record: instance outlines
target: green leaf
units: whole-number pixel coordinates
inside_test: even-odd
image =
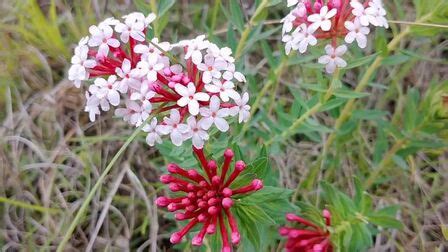
[[[159,0],[158,8],[158,12],[157,14],[158,16],[162,16],[174,5],[176,1],[174,0]]]
[[[386,228],[390,228],[401,229],[403,228],[403,224],[399,221],[397,220],[393,217],[386,215],[372,214],[367,216],[368,221],[376,225]]]
[[[374,54],[363,57],[358,58],[358,57],[351,61],[349,63],[344,69],[350,69],[358,67],[369,64],[370,63],[378,56],[378,53]]]
[[[231,0],[229,1],[230,9],[230,20],[236,27],[240,32],[242,32],[244,28],[244,18],[243,13],[241,9],[241,7],[238,1],[236,0]]]
[[[366,97],[370,95],[369,93],[361,92],[357,92],[350,90],[345,90],[337,89],[333,94],[337,97],[339,97],[349,99],[356,99]]]
[[[264,156],[265,157],[260,157],[254,160],[252,163],[248,164],[246,168],[240,175],[232,184],[231,187],[233,188],[237,188],[250,184],[253,179],[257,178],[262,179],[266,176],[269,166],[269,161],[268,157]]]

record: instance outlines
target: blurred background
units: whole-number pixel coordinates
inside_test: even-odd
[[[235,48],[240,34],[229,20],[232,14],[228,1],[172,0],[154,1],[156,8],[147,0],[12,0],[0,0],[0,247],[4,250],[47,251],[54,250],[82,202],[105,167],[133,130],[125,123],[113,117],[113,113],[105,113],[93,124],[84,111],[84,90],[75,88],[66,78],[73,49],[80,38],[87,35],[89,26],[111,16],[119,17],[132,11],[157,12],[159,16],[155,32],[163,40],[171,42],[206,34],[217,43]],[[371,86],[371,95],[360,104],[353,124],[339,139],[328,163],[331,173],[325,178],[349,194],[354,191],[350,176],[356,174],[362,177],[385,156],[391,159],[383,185],[371,188],[375,205],[395,204],[401,207],[400,219],[405,226],[403,230],[378,234],[371,251],[447,251],[448,222],[448,153],[446,146],[448,135],[444,119],[448,118],[448,52],[447,29],[418,26],[414,33],[403,39],[396,54],[387,57]],[[157,180],[167,162],[179,161],[189,149],[174,149],[167,142],[157,148],[148,148],[142,133],[119,160],[89,207],[88,213],[76,229],[67,247],[68,251],[92,249],[113,251],[146,250],[155,241],[160,251],[174,251],[167,238],[177,228],[175,222],[162,217],[165,213],[154,206],[153,201],[163,188]],[[314,66],[313,56],[292,59],[286,72],[275,80],[280,84],[267,106],[257,114],[241,144],[248,156],[254,155],[253,147],[284,130],[298,112],[294,110],[298,97],[306,100],[311,97],[306,89],[297,88],[297,82],[310,83],[325,77]],[[298,192],[302,200],[312,201],[316,188],[307,175],[322,150],[322,136],[334,122],[334,113],[326,113],[312,118],[319,124],[299,129],[294,136],[272,145],[272,167],[277,177],[272,183],[292,189],[305,182]],[[271,78],[282,55],[280,19],[288,12],[285,1],[268,8],[262,18],[265,24],[254,30],[237,67],[247,75],[247,88],[254,98],[266,81]],[[420,11],[412,0],[384,0],[391,20],[413,22]],[[370,55],[408,25],[391,22],[391,30],[380,30],[371,36],[371,43],[365,55]],[[402,117],[405,112],[417,118],[432,115],[426,122],[398,138],[384,128],[391,126],[399,131],[407,127]],[[258,1],[237,1],[241,6],[245,20],[249,20]],[[344,83],[354,86],[365,65],[346,73]],[[224,148],[227,142],[215,141],[216,148]],[[448,25],[446,16],[434,21]],[[191,251],[190,245],[182,245],[178,250]],[[419,130],[431,126],[431,135]]]

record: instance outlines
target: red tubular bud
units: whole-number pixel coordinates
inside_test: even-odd
[[[263,186],[263,185],[262,181],[258,179],[254,179],[251,184],[240,188],[235,190],[233,190],[233,194],[241,194],[250,192],[260,190]]]
[[[231,208],[233,204],[233,200],[230,198],[225,198],[222,200],[222,204],[223,208],[227,209]]]
[[[195,218],[196,219],[192,219],[181,231],[173,233],[170,238],[170,242],[174,244],[176,244],[180,242],[185,234],[189,232],[198,222],[199,221]]]
[[[226,189],[225,187],[222,191],[222,193],[224,197],[228,197],[232,196],[232,191],[231,189],[226,187]]]
[[[224,187],[228,187],[239,175],[245,168],[246,166],[245,162],[240,160],[235,163],[234,169],[227,181],[227,182],[224,183]]]
[[[217,166],[216,161],[212,160],[210,160],[207,165],[207,167],[209,170],[211,175],[214,176],[217,174]]]
[[[218,218],[219,218],[219,222],[220,230],[222,241],[222,252],[229,252],[231,251],[231,247],[229,243],[228,236],[228,234],[224,223],[224,219],[222,214],[220,214]]]
[[[179,173],[180,171],[181,170],[182,170],[177,164],[171,163],[167,165],[167,168],[168,172],[173,173]]]
[[[240,234],[238,228],[237,223],[234,217],[229,209],[224,209],[226,215],[231,229],[231,238],[232,244],[238,244],[240,240]]]
[[[279,234],[282,236],[287,236],[289,233],[289,229],[286,227],[283,227],[279,228]]]
[[[224,181],[228,170],[231,162],[234,156],[234,152],[230,149],[226,149],[226,151],[224,153],[224,163],[222,167],[221,176],[221,180]]]
[[[302,218],[292,213],[288,213],[287,215],[286,213],[286,219],[289,221],[298,222],[303,224],[307,226],[313,227],[317,229],[321,229],[316,225],[314,224],[309,221]]]
[[[252,181],[252,185],[256,191],[262,189],[263,187],[263,182],[261,181],[262,180],[256,179]]]
[[[323,211],[323,215],[325,219],[326,225],[329,226],[331,225],[331,214],[329,210],[325,209]]]
[[[212,207],[209,207],[207,212],[211,215],[215,215],[219,212],[219,208],[215,206],[210,206]]]
[[[157,205],[157,206],[161,207],[165,207],[169,205],[167,204],[170,204],[170,200],[167,198],[163,196],[162,197],[158,197],[155,202]]]
[[[210,198],[207,203],[208,203],[209,206],[214,206],[215,205],[220,201],[216,198]]]
[[[216,176],[215,175],[212,179],[212,183],[215,187],[216,186],[220,185],[221,181],[220,177]]]
[[[165,184],[168,184],[172,182],[173,180],[172,181],[172,176],[167,174],[162,175],[160,177],[160,181]]]

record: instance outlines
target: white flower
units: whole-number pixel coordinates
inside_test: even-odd
[[[140,90],[136,91],[131,94],[130,99],[134,101],[138,100],[142,102],[142,107],[147,113],[151,113],[152,109],[152,104],[149,100],[154,97],[156,94],[154,91],[150,90],[149,84],[148,81],[145,81],[141,83]]]
[[[170,138],[174,145],[179,146],[181,145],[184,139],[183,136],[188,130],[188,126],[185,124],[181,123],[180,119],[181,121],[180,115],[178,110],[174,109],[173,108],[170,112],[170,117],[164,117],[164,125],[160,125],[159,131],[163,134],[165,135],[170,134]]]
[[[239,95],[238,97],[235,101],[236,106],[229,108],[229,115],[234,116],[238,115],[238,121],[239,123],[243,122],[247,122],[250,116],[250,106],[248,105],[247,104],[249,100],[249,95],[246,91],[241,98]]]
[[[149,13],[147,17],[146,17],[144,21],[145,25],[145,27],[147,27],[156,19],[156,15],[153,13]]]
[[[352,13],[355,17],[359,18],[359,20],[362,26],[368,26],[370,22],[373,25],[377,26],[377,21],[374,15],[374,11],[372,8],[368,13],[366,10],[363,4],[359,2],[356,0],[352,0],[350,3],[351,7],[353,8]]]
[[[196,88],[193,82],[189,82],[186,88],[183,84],[176,84],[174,88],[177,93],[182,97],[177,101],[177,105],[181,106],[179,107],[184,107],[188,105],[189,114],[196,115],[199,113],[199,101],[208,101],[210,97],[207,93],[200,92],[196,92]]]
[[[202,55],[203,57],[201,50],[206,49],[209,45],[209,41],[205,40],[205,35],[200,35],[194,39],[187,41],[186,40],[187,51],[185,55],[185,59],[187,59],[191,58],[193,63],[197,65],[198,64],[202,62]]]
[[[92,68],[96,66],[96,61],[92,59],[88,59],[88,53],[89,49],[88,46],[84,45],[78,45],[75,49],[73,57],[71,59],[71,63],[74,64],[78,64],[84,67],[85,68]]]
[[[144,106],[140,106],[137,102],[128,100],[127,102],[126,100],[126,108],[119,108],[115,110],[115,115],[119,117],[123,117],[123,120],[130,123],[132,125],[136,125],[134,126],[139,127],[149,116],[149,112],[145,110]]]
[[[99,46],[97,54],[97,57],[106,57],[109,51],[109,46],[116,48],[120,47],[120,42],[116,39],[111,36],[113,36],[113,32],[112,28],[108,25],[102,25],[96,26],[92,25],[94,26],[90,26],[89,31],[92,35],[88,43],[89,46]]]
[[[129,87],[130,86],[134,86],[134,83],[138,82],[138,81],[130,76],[131,70],[131,64],[130,60],[126,59],[124,59],[122,63],[122,64],[121,68],[117,67],[115,70],[116,74],[121,78],[122,78],[120,82],[120,89],[122,93],[126,93]]]
[[[115,32],[120,33],[120,38],[124,43],[128,43],[129,39],[129,37],[131,37],[136,40],[142,42],[145,40],[145,35],[143,32],[145,25],[144,20],[145,18],[142,13],[135,12],[127,15],[122,18],[126,18],[125,19],[124,23],[120,23],[116,24],[115,28]]]
[[[347,47],[344,45],[338,46],[340,47],[335,48],[331,45],[326,45],[325,50],[327,54],[322,56],[317,61],[321,64],[325,64],[327,73],[332,73],[336,70],[337,66],[341,68],[347,66],[347,64],[345,60],[341,58],[345,53],[347,51]]]
[[[224,60],[220,59],[215,59],[214,55],[208,54],[204,56],[204,63],[198,63],[197,68],[201,71],[203,71],[202,76],[202,81],[206,84],[210,83],[214,79],[218,79],[222,76],[220,71],[224,70],[226,68],[227,64]]]
[[[84,66],[77,64],[70,66],[68,73],[68,79],[73,82],[76,87],[79,88],[81,84],[82,81],[87,79],[88,77],[88,73],[85,68]]]
[[[328,31],[332,28],[331,27],[332,24],[330,19],[336,15],[338,10],[334,8],[329,11],[327,6],[323,6],[320,10],[320,14],[313,14],[309,16],[307,20],[313,24],[309,25],[314,29],[312,30],[318,30],[316,29],[320,28],[324,31]]]
[[[209,108],[204,107],[200,109],[200,112],[203,117],[202,120],[204,129],[208,130],[213,124],[222,132],[226,132],[229,128],[229,124],[228,123],[224,118],[228,116],[229,112],[227,108],[220,108],[220,99],[216,96],[212,96],[210,100]]]
[[[114,26],[121,22],[113,17],[108,17],[110,18],[107,18],[98,25],[101,26]]]
[[[229,81],[233,79],[234,78],[240,82],[246,82],[246,78],[245,77],[241,72],[235,71],[235,64],[231,63],[230,62],[227,66],[226,71],[223,73],[223,77],[224,79]]]
[[[160,128],[160,125],[157,125],[157,118],[155,117],[153,118],[152,118],[150,123],[143,126],[142,130],[148,133],[146,139],[147,144],[150,146],[154,146],[156,142],[160,144],[162,143]]]
[[[215,58],[224,60],[225,61],[231,63],[232,63],[236,60],[231,56],[232,54],[232,50],[228,47],[219,48],[216,44],[210,43],[210,44],[207,50],[208,53],[213,55]]]
[[[120,96],[118,91],[120,91],[120,82],[117,82],[117,77],[114,75],[110,75],[107,80],[100,78],[95,79],[94,84],[89,87],[89,92],[101,99],[106,98],[110,103],[111,105],[116,106],[119,104],[120,100]]]
[[[197,122],[195,117],[191,116],[187,119],[187,124],[189,128],[187,132],[184,135],[185,139],[187,139],[192,138],[192,142],[195,147],[198,148],[203,148],[204,144],[204,141],[208,140],[209,136],[206,130],[204,130],[203,123],[203,121],[201,120]]]
[[[387,19],[385,18],[386,14],[387,14],[385,9],[384,8],[381,0],[371,0],[373,1],[369,2],[369,7],[365,10],[367,14],[373,16],[375,20],[375,22],[371,22],[373,25],[387,28],[389,27]]]
[[[280,21],[283,23],[282,31],[282,35],[289,32],[293,29],[293,22],[294,22],[296,18],[291,12],[285,17]]]
[[[206,84],[205,87],[206,90],[211,93],[219,93],[219,95],[222,101],[227,102],[229,101],[229,97],[233,99],[235,99],[240,95],[234,90],[235,86],[233,82],[229,81],[228,81],[217,80],[212,83],[214,84]]]
[[[365,48],[367,44],[367,39],[366,35],[368,35],[370,31],[369,27],[362,26],[358,18],[354,18],[354,22],[348,21],[346,21],[344,25],[349,32],[347,34],[345,38],[345,42],[349,43],[349,44],[356,40],[359,47],[361,48]]]
[[[99,115],[100,113],[99,107],[100,103],[100,99],[99,99],[95,96],[91,96],[86,90],[85,94],[86,98],[86,105],[84,111],[89,113],[89,118],[91,122],[94,122],[96,118],[96,115]]]
[[[147,61],[143,60],[138,62],[136,68],[131,71],[131,76],[135,77],[140,78],[146,75],[147,80],[151,82],[155,82],[157,79],[157,72],[163,69],[164,65],[163,63],[159,63],[156,58],[148,58]]]
[[[306,24],[301,24],[292,34],[294,42],[292,48],[296,50],[297,48],[301,54],[307,51],[308,45],[309,45],[313,46],[317,44],[317,41],[316,36],[315,38],[313,34],[315,31],[315,27],[311,26],[306,27]]]
[[[170,44],[167,42],[163,42],[159,43],[158,38],[153,38],[150,43],[146,45],[142,44],[139,44],[134,47],[134,52],[137,53],[142,54],[143,58],[147,59],[149,58],[154,61],[154,58],[158,58],[163,53],[159,48],[166,52],[170,49]]]
[[[292,5],[297,5],[299,2],[299,0],[288,0],[287,3],[287,7],[294,6]]]
[[[286,55],[289,55],[291,51],[296,44],[293,37],[291,35],[287,34],[282,36],[282,42],[285,42],[285,51]]]

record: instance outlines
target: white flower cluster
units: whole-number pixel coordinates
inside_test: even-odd
[[[106,19],[97,26],[91,26],[89,30],[91,35],[82,39],[76,47],[68,77],[79,88],[83,81],[93,79],[86,92],[86,104],[85,111],[89,113],[89,119],[93,122],[102,111],[109,111],[111,106],[116,107],[115,115],[132,125],[137,127],[148,121],[143,127],[143,131],[147,132],[147,143],[152,146],[162,142],[162,136],[169,135],[173,144],[179,146],[190,138],[196,148],[202,148],[209,136],[208,131],[214,126],[221,132],[229,131],[229,118],[238,117],[238,123],[246,122],[250,114],[249,97],[248,93],[241,94],[236,91],[236,82],[246,82],[245,75],[235,70],[234,59],[230,48],[221,48],[209,41],[202,35],[194,39],[181,41],[175,44],[160,42],[155,38],[146,44],[146,33],[155,17],[154,13],[146,17],[140,13],[132,13],[123,17],[123,23],[113,18]]]
[[[367,36],[370,32],[369,25],[388,28],[388,23],[385,17],[386,13],[381,0],[368,0],[363,3],[357,0],[344,1],[338,0],[329,0],[325,5],[321,0],[317,0],[312,3],[311,0],[288,0],[288,7],[293,5],[294,9],[283,19],[282,41],[285,42],[285,51],[288,55],[292,49],[304,54],[310,46],[314,46],[318,44],[318,40],[329,40],[332,42],[325,47],[326,54],[318,59],[319,63],[326,65],[326,71],[331,74],[339,67],[344,67],[348,64],[342,57],[347,50],[345,45],[336,46],[338,39],[343,39],[346,43],[350,44],[355,41],[360,48],[365,48],[367,45]]]

